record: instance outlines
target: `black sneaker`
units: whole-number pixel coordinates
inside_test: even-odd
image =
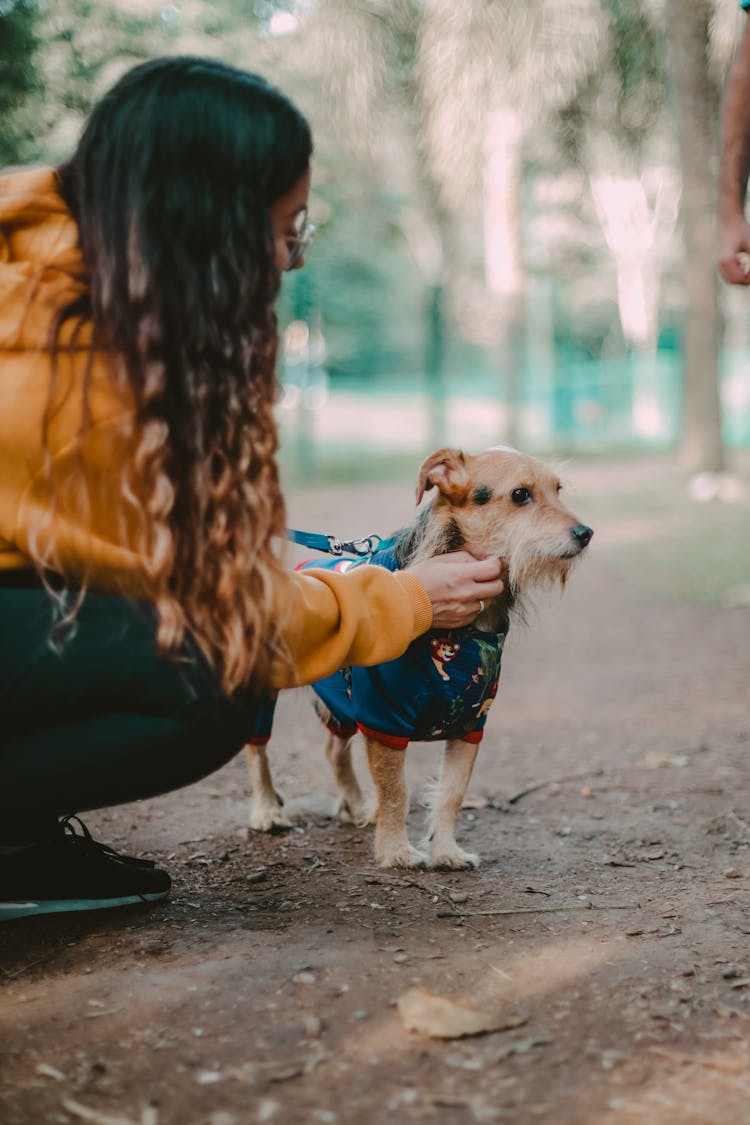
[[[94,840],[85,826],[77,817],[65,817],[59,824],[59,831],[49,837],[9,853],[0,854],[0,921],[40,914],[94,910],[161,901],[168,896],[172,884],[169,875],[149,861],[125,856]],[[83,834],[77,833],[71,821],[78,823]]]

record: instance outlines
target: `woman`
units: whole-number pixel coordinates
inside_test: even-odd
[[[431,625],[464,625],[500,587],[497,562],[450,554],[395,575],[380,568],[360,568],[347,575],[286,572],[277,549],[286,519],[276,465],[277,435],[273,414],[277,331],[274,309],[282,271],[303,265],[312,144],[308,124],[287,98],[260,78],[211,60],[175,57],[148,62],[127,73],[94,109],[73,158],[59,169],[19,170],[0,179],[0,801],[0,918],[158,900],[169,893],[169,876],[148,862],[119,856],[70,823],[71,814],[162,793],[198,779],[226,763],[242,746],[263,693],[318,678],[343,665],[392,659]]]

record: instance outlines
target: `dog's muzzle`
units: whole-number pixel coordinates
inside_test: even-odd
[[[583,524],[579,524],[571,529],[571,535],[575,543],[575,553],[579,553],[587,546],[594,534],[593,529]]]

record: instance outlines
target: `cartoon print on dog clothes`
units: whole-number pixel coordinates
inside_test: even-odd
[[[430,644],[431,658],[443,680],[449,680],[450,676],[445,670],[445,665],[455,660],[460,650],[460,642],[444,636],[430,637]]]
[[[481,742],[487,715],[497,692],[503,646],[507,635],[507,620],[504,633],[481,631],[472,626],[451,630],[431,630],[414,640],[401,657],[374,667],[345,667],[312,685],[318,698],[314,706],[319,717],[333,734],[346,739],[359,730],[395,749],[405,749],[410,741],[434,741],[457,738],[476,743]],[[263,745],[271,735],[275,698],[260,706],[249,742]],[[368,562],[347,560],[350,566],[379,565],[391,570],[398,568],[392,548],[376,552]],[[307,566],[341,570],[341,560],[299,564],[298,570]]]
[[[357,728],[396,749],[404,749],[409,741],[433,741],[449,738],[461,738],[470,742],[480,742],[488,712],[497,691],[505,633],[489,633],[470,626],[456,631],[431,631],[415,640],[400,658],[374,667],[353,667],[338,672],[314,684],[315,690],[333,719],[328,728],[339,734],[352,734]],[[451,653],[449,662],[437,662],[434,656],[436,646]]]
[[[431,630],[416,639],[400,658],[372,667],[346,667],[312,685],[323,706],[316,704],[316,710],[330,731],[340,737],[349,737],[359,729],[396,749],[405,749],[409,741],[435,741],[447,738],[458,738],[477,743],[482,740],[487,714],[497,691],[502,651],[507,632],[507,620],[503,633],[480,631],[473,626],[452,630]],[[260,709],[250,741],[260,744],[270,736],[274,705],[273,701]],[[344,560],[347,569],[361,565],[379,565],[392,570],[400,568],[392,548],[385,548],[366,560]],[[298,571],[310,566],[339,570],[345,569],[341,559],[300,563]]]

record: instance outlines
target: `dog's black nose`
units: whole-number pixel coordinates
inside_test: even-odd
[[[590,527],[582,524],[579,524],[571,529],[571,534],[582,549],[589,543],[594,533]]]

